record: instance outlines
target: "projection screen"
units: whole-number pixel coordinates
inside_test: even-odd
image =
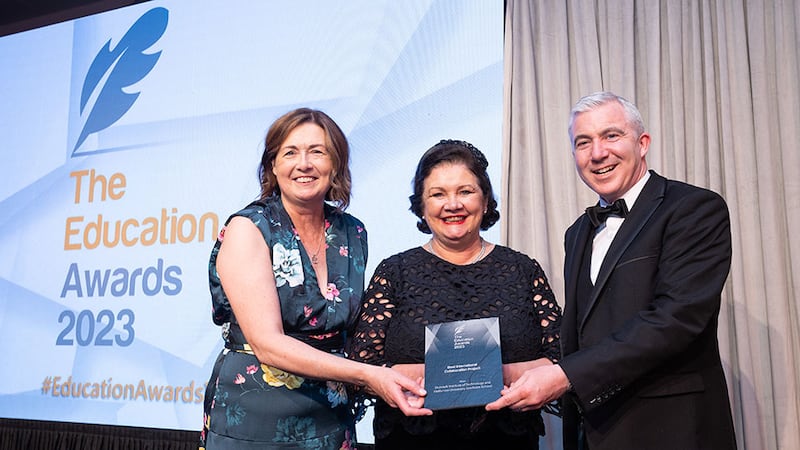
[[[369,233],[368,275],[383,258],[428,240],[415,227],[416,218],[408,211],[411,179],[420,154],[441,139],[465,139],[484,151],[490,162],[490,175],[499,193],[502,105],[503,1],[474,0],[233,1],[172,1],[147,2],[0,38],[0,127],[3,177],[0,183],[0,349],[6,360],[0,370],[0,417],[195,430],[201,428],[204,387],[221,344],[220,329],[211,323],[207,270],[209,253],[219,229],[229,215],[258,196],[257,169],[267,126],[281,114],[300,105],[324,110],[344,129],[352,148],[353,201],[348,211],[363,220]],[[498,224],[484,235],[496,243],[500,237]]]

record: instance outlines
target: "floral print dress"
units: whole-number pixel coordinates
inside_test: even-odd
[[[355,442],[355,421],[345,387],[341,382],[306,379],[259,362],[246,342],[220,283],[216,268],[216,259],[225,231],[224,226],[211,254],[209,271],[214,323],[221,325],[225,347],[217,358],[206,392],[200,447],[209,449],[352,449]],[[367,233],[359,220],[330,206],[325,206],[325,254],[328,271],[327,290],[322,294],[309,256],[301,244],[295,229],[278,196],[274,196],[263,201],[255,202],[230,217],[241,216],[250,218],[262,233],[270,249],[285,333],[319,349],[337,354],[343,353],[345,335],[353,325],[363,290],[365,265],[367,257]]]

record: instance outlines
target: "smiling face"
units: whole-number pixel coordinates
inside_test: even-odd
[[[435,239],[448,246],[468,246],[480,240],[480,227],[484,212],[487,207],[487,199],[479,186],[478,178],[462,163],[454,163],[444,162],[434,167],[424,181],[422,195],[423,199],[422,210],[424,217]]]
[[[326,146],[325,131],[319,126],[312,123],[306,123],[299,126],[290,132],[278,150],[272,166],[272,171],[276,178],[284,202],[300,205],[316,202],[322,203],[331,185],[332,163],[330,155]]]
[[[609,203],[619,199],[643,177],[647,171],[645,156],[649,148],[650,136],[646,133],[638,134],[626,116],[623,106],[616,102],[608,102],[590,110],[580,113],[575,116],[571,132],[573,139],[573,154],[577,170],[583,182]]]

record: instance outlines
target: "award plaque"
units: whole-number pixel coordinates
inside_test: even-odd
[[[482,406],[499,398],[503,385],[501,350],[498,318],[492,317],[427,325],[425,331],[425,387],[427,391],[424,406],[432,410]]]

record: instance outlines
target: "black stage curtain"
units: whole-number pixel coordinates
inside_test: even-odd
[[[199,431],[188,431],[89,424],[0,418],[0,450],[198,450]]]
[[[0,450],[198,450],[199,431],[189,431],[131,427],[77,423],[13,419],[0,418]],[[358,444],[358,450],[372,450],[374,446],[370,444]]]

